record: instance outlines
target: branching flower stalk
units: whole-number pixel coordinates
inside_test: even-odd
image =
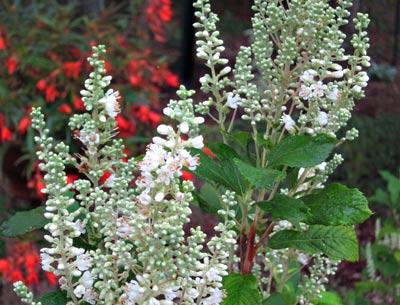
[[[118,92],[107,88],[111,80],[111,76],[105,76],[104,61],[100,58],[105,52],[104,46],[93,47],[93,55],[88,59],[93,71],[81,92],[87,112],[72,117],[69,124],[77,140],[81,142],[83,153],[74,156],[69,153],[67,146],[62,143],[55,144],[45,126],[44,117],[39,108],[32,109],[32,127],[40,133],[35,139],[39,146],[38,157],[41,162],[41,170],[45,172],[46,193],[48,197],[45,216],[50,220],[45,229],[50,233],[44,237],[50,246],[41,250],[43,269],[53,273],[59,277],[60,288],[66,292],[71,304],[150,304],[215,304],[222,300],[221,280],[227,272],[229,252],[236,242],[236,234],[233,230],[232,207],[236,205],[234,192],[226,192],[225,205],[220,212],[224,219],[214,229],[219,233],[206,244],[208,251],[204,251],[205,235],[199,228],[192,229],[189,237],[185,237],[183,227],[189,220],[190,209],[189,204],[192,200],[193,182],[181,180],[183,168],[194,170],[198,164],[198,157],[191,154],[190,148],[203,148],[203,137],[198,135],[199,125],[205,120],[193,114],[192,92],[182,86],[178,91],[179,100],[172,100],[164,110],[165,114],[178,122],[176,130],[170,125],[160,125],[157,130],[160,136],[154,137],[142,160],[125,159],[122,141],[113,138],[117,131],[115,118],[119,111]],[[65,169],[74,165],[86,178],[67,185]],[[26,303],[40,305],[21,283],[16,283],[16,291]],[[106,171],[109,177],[101,184],[101,178]]]
[[[210,98],[195,107],[198,112],[213,118],[215,110],[218,114],[218,123],[224,143],[234,145],[236,133],[234,121],[227,121],[226,117],[234,117],[240,113],[242,120],[249,121],[252,143],[248,142],[254,151],[254,164],[257,169],[267,169],[270,165],[269,155],[274,146],[279,145],[286,137],[300,135],[315,137],[322,134],[337,139],[337,146],[358,136],[358,131],[354,129],[348,130],[344,138],[337,138],[338,131],[346,126],[356,101],[363,97],[368,80],[367,73],[361,70],[370,66],[370,59],[367,55],[369,41],[365,30],[369,22],[367,15],[359,13],[354,20],[355,32],[350,40],[352,53],[348,54],[343,46],[346,38],[341,29],[348,21],[352,4],[350,0],[339,1],[334,5],[324,0],[297,0],[285,1],[271,0],[267,1],[255,0],[253,6],[254,15],[252,19],[253,33],[251,45],[241,47],[236,58],[236,62],[233,71],[221,54],[224,48],[216,26],[219,17],[211,11],[210,0],[197,0],[195,4],[197,21],[194,26],[197,30],[197,56],[205,61],[211,72],[200,79],[201,89],[204,93],[210,93]],[[257,253],[264,250],[276,229],[272,230],[276,222],[272,221],[266,225],[262,210],[257,206],[253,215],[248,215],[248,211],[254,207],[254,202],[265,200],[270,201],[278,194],[284,194],[294,198],[299,198],[323,187],[329,176],[343,160],[341,155],[335,153],[331,159],[299,170],[297,180],[291,187],[283,186],[283,180],[278,180],[271,189],[261,188],[254,188],[242,195],[238,194],[242,216],[241,227],[237,228],[241,233],[239,245],[240,269],[242,274],[249,274],[253,270]],[[289,166],[284,166],[280,168],[283,175],[289,175],[293,169]],[[260,226],[264,227],[264,231],[260,236],[256,233]],[[307,302],[302,299],[302,304]]]

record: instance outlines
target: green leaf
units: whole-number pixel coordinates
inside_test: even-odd
[[[326,160],[329,155],[335,146],[337,140],[332,137],[324,134],[320,134],[316,136],[302,135],[292,135],[285,138],[272,149],[268,158],[271,166],[284,165],[295,167],[311,167],[317,165]]]
[[[48,221],[44,216],[44,207],[39,207],[34,209],[22,212],[18,212],[2,223],[0,227],[1,235],[7,237],[14,237],[22,235],[37,229],[43,228]]]
[[[266,299],[262,302],[262,305],[289,305],[291,304],[287,302],[282,294],[278,293],[274,293],[271,295]]]
[[[375,191],[375,192],[373,196],[369,197],[370,202],[373,202],[388,206],[392,205],[391,204],[391,202],[389,196],[383,189],[379,188]]]
[[[333,225],[333,226],[344,225],[355,225],[363,222],[373,214],[368,207],[368,201],[358,189],[351,189],[343,185],[334,183],[321,190],[316,191],[310,195],[301,198],[305,204],[311,211],[311,215],[306,223],[312,224]]]
[[[66,305],[69,300],[65,292],[60,290],[56,290],[58,291],[51,292],[41,296],[37,301],[40,301],[42,305]]]
[[[220,143],[218,144],[212,145],[212,151],[217,155],[217,159],[212,159],[199,150],[194,150],[196,154],[198,154],[200,158],[200,164],[195,171],[195,175],[211,183],[215,183],[234,191],[238,194],[244,194],[248,187],[248,182],[243,178],[233,160],[238,157],[235,151],[225,144]]]
[[[340,297],[337,293],[333,292],[325,291],[323,292],[321,292],[321,297],[313,301],[313,304],[320,305],[343,305],[342,301]]]
[[[391,204],[394,206],[396,205],[399,199],[400,195],[400,179],[394,176],[388,172],[386,171],[381,171],[380,174],[386,181],[387,182],[388,192],[389,190]]]
[[[271,248],[275,249],[294,248],[310,254],[313,254],[321,252],[334,259],[343,260],[354,261],[358,260],[358,244],[354,229],[353,227],[339,226],[331,226],[313,225],[306,231],[283,230],[278,232],[271,237],[269,244]]]
[[[258,288],[257,281],[254,275],[249,275],[231,274],[223,278],[223,286],[227,293],[227,295],[221,305],[259,305],[261,301],[261,294]]]
[[[268,201],[262,201],[256,204],[264,211],[265,211],[270,218],[275,221],[280,220],[287,220],[295,224],[305,221],[306,219],[310,217],[310,209],[306,206],[302,200],[294,198],[281,194],[276,194],[272,200]]]
[[[264,168],[257,168],[249,164],[238,159],[233,159],[242,176],[253,186],[258,189],[267,189],[271,190],[276,182],[283,180],[286,175],[280,171],[272,169]]]
[[[213,186],[208,183],[204,183],[199,192],[193,193],[196,198],[198,202],[200,208],[204,211],[211,214],[217,214],[218,210],[222,209],[221,208],[220,197],[218,192]]]

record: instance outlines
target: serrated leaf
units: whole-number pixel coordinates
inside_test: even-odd
[[[373,214],[368,207],[368,201],[358,189],[351,189],[343,185],[335,183],[321,190],[316,191],[310,195],[301,198],[305,205],[311,209],[311,215],[307,221],[310,224],[317,224],[338,226],[339,225],[355,225],[363,222]]]
[[[311,167],[317,165],[326,160],[329,155],[335,146],[336,140],[332,137],[324,134],[320,134],[316,136],[304,135],[293,135],[289,136],[284,139],[274,147],[272,149],[268,157],[271,166],[284,165],[295,167]]]
[[[37,301],[40,301],[42,305],[66,305],[69,300],[65,292],[60,290],[56,290],[58,291],[54,291],[41,296]]]
[[[39,207],[28,211],[18,212],[9,218],[4,222],[2,224],[0,228],[1,235],[7,237],[14,237],[22,235],[37,229],[43,228],[48,221],[44,216],[44,207]]]
[[[213,214],[217,214],[218,210],[222,209],[221,208],[220,198],[219,194],[215,188],[211,185],[208,183],[204,183],[204,184],[201,188],[199,193],[194,193],[195,196],[198,202],[200,208],[205,212]]]
[[[353,227],[339,226],[332,226],[312,225],[305,231],[284,230],[278,232],[270,237],[269,246],[274,249],[294,248],[310,254],[313,254],[322,252],[331,258],[340,260],[357,261],[358,259],[358,244],[354,229]]]
[[[281,293],[274,293],[271,295],[266,299],[262,302],[262,305],[289,305],[291,304],[287,302],[284,297]]]
[[[306,219],[310,217],[310,209],[306,206],[302,200],[294,198],[281,194],[276,194],[273,199],[269,201],[265,201],[257,202],[257,204],[272,220],[276,221],[283,220],[287,220],[295,224],[305,221]]]
[[[244,194],[248,187],[248,182],[244,179],[233,161],[234,158],[238,158],[238,155],[229,146],[222,144],[214,145],[212,151],[217,155],[217,159],[213,159],[206,155],[201,150],[195,150],[195,154],[198,154],[200,158],[200,163],[195,171],[195,175],[211,183],[215,183],[228,188],[234,191],[238,194]]]
[[[254,275],[229,274],[228,276],[224,277],[223,282],[223,286],[227,293],[225,298],[222,303],[222,305],[259,305],[261,301],[261,294],[258,288],[257,281]]]
[[[272,189],[275,183],[284,179],[285,174],[280,171],[272,169],[264,168],[257,168],[245,162],[238,159],[235,159],[234,161],[242,176],[253,186],[258,189]]]

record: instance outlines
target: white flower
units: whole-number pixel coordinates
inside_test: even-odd
[[[203,148],[204,144],[203,143],[203,136],[200,135],[195,137],[189,140],[192,147],[198,149],[199,149]]]
[[[316,166],[316,168],[320,171],[324,171],[326,169],[327,163],[325,162],[323,162]]]
[[[359,73],[358,76],[359,79],[361,83],[367,83],[369,81],[369,77],[367,73],[368,72],[363,71]]]
[[[199,125],[204,123],[205,121],[206,120],[202,117],[195,117],[194,119],[194,123]]]
[[[83,297],[83,300],[88,303],[92,305],[95,305],[96,303],[96,295],[94,291],[92,290],[94,289],[87,289],[86,292]]]
[[[78,235],[79,236],[85,233],[86,232],[85,227],[80,219],[78,219],[75,223],[74,221],[73,227],[75,230],[75,231]]]
[[[362,91],[362,87],[358,85],[355,85],[352,89],[353,92],[356,93],[361,93]]]
[[[160,305],[161,304],[160,301],[154,298],[151,298],[148,303],[148,305]]]
[[[340,95],[339,89],[336,87],[333,88],[328,92],[326,96],[328,100],[333,101],[331,102],[336,102],[338,99]]]
[[[149,196],[148,191],[143,191],[137,198],[139,202],[140,203],[144,205],[147,205],[151,203],[152,199],[150,195]]]
[[[160,202],[164,199],[165,195],[163,192],[159,192],[155,195],[154,199],[156,202]]]
[[[327,87],[322,81],[318,81],[317,83],[311,85],[312,95],[313,96],[319,97],[323,97],[325,93],[325,91]]]
[[[80,279],[80,283],[86,288],[91,288],[93,284],[94,280],[92,275],[90,271],[85,271]]]
[[[189,132],[189,126],[187,122],[183,122],[179,125],[179,129],[181,133],[186,134]]]
[[[191,170],[195,170],[199,163],[199,160],[197,156],[192,156],[187,150],[183,149],[182,149],[178,151],[179,158],[182,160],[182,164],[187,167]]]
[[[45,249],[42,249],[40,254],[42,267],[43,270],[48,272],[51,271],[52,266],[51,265],[54,261],[54,259],[47,253],[42,251]]]
[[[171,117],[173,114],[173,110],[171,108],[167,107],[163,109],[163,112],[166,116]]]
[[[231,92],[227,94],[227,106],[233,109],[237,109],[239,105],[240,100],[240,96],[236,94],[237,95],[233,95],[233,93]]]
[[[103,185],[108,188],[112,188],[114,186],[115,180],[116,178],[114,174],[111,174],[106,180]]]
[[[157,127],[157,132],[162,135],[169,135],[173,133],[173,128],[170,126],[163,124],[162,124]]]
[[[199,296],[199,292],[198,290],[194,288],[190,288],[186,293],[188,297],[193,298],[191,299],[195,299]]]
[[[305,85],[302,85],[299,91],[299,97],[300,97],[305,100],[307,100],[312,96],[312,92],[311,88]]]
[[[307,265],[309,261],[309,257],[305,254],[303,253],[299,253],[298,256],[297,260],[300,264],[305,265]]]
[[[328,114],[326,112],[322,111],[320,111],[318,117],[318,121],[319,125],[324,126],[328,124]]]
[[[132,230],[131,231],[131,227],[126,217],[122,217],[117,219],[117,232],[118,236],[125,238],[129,236]]]
[[[208,281],[213,282],[218,282],[222,280],[222,278],[219,274],[218,270],[216,268],[212,267],[205,273],[206,278],[207,276]]]
[[[173,301],[174,299],[178,297],[179,286],[174,286],[170,287],[166,288],[164,294],[165,295],[165,299],[169,301]]]
[[[284,125],[284,127],[287,131],[291,131],[293,130],[295,126],[295,122],[291,117],[291,116],[287,114],[283,114],[281,120],[281,121]]]
[[[84,271],[88,270],[91,266],[91,258],[89,254],[85,253],[81,254],[79,254],[76,259],[75,264],[78,270],[83,271]]]
[[[344,76],[344,72],[341,70],[337,71],[334,71],[329,73],[329,77],[330,76],[334,78],[338,78],[338,79],[343,77]]]
[[[88,146],[94,145],[99,143],[100,139],[100,138],[99,134],[93,132],[89,133],[88,133],[84,131],[80,131],[79,134],[78,139],[84,144]]]
[[[105,96],[98,101],[99,103],[104,104],[105,109],[107,113],[110,117],[115,118],[118,114],[120,112],[120,108],[118,100],[120,98],[119,93],[118,91],[113,91],[113,89],[109,89],[106,93]]]
[[[141,287],[137,281],[133,280],[127,284],[126,291],[128,299],[128,301],[132,303],[128,303],[128,304],[132,304],[139,301],[142,298],[145,291],[145,289]]]
[[[310,83],[314,82],[314,77],[318,74],[315,70],[309,69],[310,70],[306,70],[300,77],[301,81],[305,82]]]
[[[223,299],[224,295],[222,291],[218,288],[215,288],[209,297],[205,298],[201,303],[203,305],[217,305],[221,303]]]
[[[75,296],[79,298],[83,298],[82,297],[86,292],[86,288],[81,284],[80,284],[77,286],[76,287],[73,292],[74,292]]]

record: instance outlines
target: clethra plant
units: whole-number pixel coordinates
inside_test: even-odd
[[[94,47],[89,63],[94,69],[81,92],[87,113],[72,116],[69,125],[82,147],[81,154],[71,156],[65,143],[54,144],[39,108],[32,111],[32,125],[40,134],[35,138],[40,148],[38,155],[45,178],[47,199],[45,211],[48,247],[42,250],[42,268],[58,276],[61,290],[37,301],[21,282],[15,283],[15,290],[27,304],[45,304],[52,298],[63,304],[97,304],[156,305],[189,304],[204,305],[227,304],[318,304],[323,297],[328,276],[334,273],[339,260],[358,260],[358,247],[354,226],[371,216],[365,197],[357,190],[338,184],[327,184],[328,177],[342,161],[342,156],[331,153],[338,145],[357,136],[357,130],[348,130],[342,139],[335,135],[348,123],[355,100],[362,98],[368,78],[361,68],[369,66],[366,14],[358,14],[354,21],[356,31],[350,41],[352,53],[346,55],[343,46],[346,37],[340,28],[347,23],[351,1],[342,0],[333,5],[328,0],[254,1],[252,45],[241,47],[233,71],[221,54],[225,50],[215,25],[219,18],[211,11],[208,0],[197,0],[196,4],[197,54],[210,71],[200,79],[201,89],[210,98],[194,106],[192,98],[194,92],[181,86],[177,93],[180,100],[171,100],[163,112],[177,125],[160,125],[144,156],[126,161],[121,140],[115,139],[116,129],[115,118],[119,111],[118,92],[106,88],[112,79],[104,74],[103,46]],[[219,217],[214,236],[208,239],[198,227],[185,234],[184,227],[189,221],[191,202]],[[216,122],[221,140],[203,147],[202,127],[204,117],[195,115],[194,110]],[[86,178],[67,185],[65,168],[74,165]],[[202,181],[200,190],[196,190],[192,182],[180,179],[184,170],[193,172]],[[99,181],[105,171],[112,173],[106,181]]]

